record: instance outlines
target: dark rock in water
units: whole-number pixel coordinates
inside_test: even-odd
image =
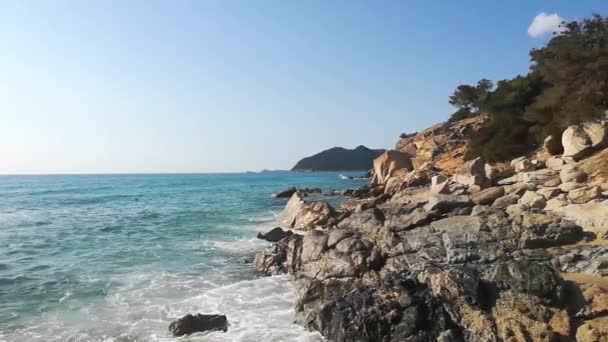
[[[293,235],[293,232],[290,230],[284,230],[279,227],[277,227],[273,229],[264,234],[260,233],[257,234],[257,238],[268,241],[272,242],[276,242],[286,237]]]
[[[188,335],[196,332],[211,331],[227,331],[228,327],[227,319],[225,315],[209,315],[197,314],[195,315],[189,314],[171,323],[169,329],[173,336],[179,336]]]
[[[275,194],[274,198],[290,198],[297,190],[297,188],[295,187],[290,187],[290,188],[283,190]]]

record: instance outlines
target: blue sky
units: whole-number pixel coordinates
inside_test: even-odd
[[[483,77],[497,81],[528,71],[530,48],[543,46],[549,36],[541,33],[532,38],[527,30],[535,16],[543,12],[569,19],[581,19],[595,12],[607,15],[608,1],[377,1],[20,1],[0,1],[0,173],[213,172],[290,168],[298,159],[334,146],[392,148],[401,132],[412,132],[447,119],[453,110],[446,101],[457,84],[472,83]]]

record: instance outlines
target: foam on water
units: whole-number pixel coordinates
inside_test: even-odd
[[[267,195],[290,186],[329,189],[352,187],[354,181],[345,181],[332,174],[273,174],[60,176],[0,176],[0,338],[1,342],[74,341],[322,341],[321,337],[294,324],[295,287],[288,277],[255,278],[250,261],[255,252],[269,244],[254,237],[276,226],[275,215],[285,206],[285,200],[272,198]],[[218,313],[227,315],[230,325],[227,333],[198,334],[177,339],[170,337],[168,327],[170,322],[188,313]]]
[[[110,292],[104,301],[91,304],[74,312],[58,314],[52,313],[44,315],[39,322],[8,333],[0,334],[0,340],[13,341],[113,341],[118,342],[139,341],[324,341],[318,333],[305,331],[302,327],[294,324],[295,315],[294,308],[295,291],[294,285],[287,276],[279,276],[242,281],[223,286],[197,277],[177,276],[166,274],[134,274],[128,278],[125,285]],[[191,312],[208,313],[224,313],[230,322],[228,332],[197,333],[186,338],[172,338],[167,329],[167,323]]]

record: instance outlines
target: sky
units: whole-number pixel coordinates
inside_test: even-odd
[[[608,1],[597,0],[439,1],[238,1],[234,0],[164,1],[57,1],[0,0],[0,174],[192,172],[234,172],[267,169],[289,169],[301,158],[335,146],[393,148],[400,133],[416,131],[447,119],[454,110],[448,103],[448,97],[457,85],[487,78],[496,81],[528,72],[530,49],[544,46],[562,20],[579,20],[595,13],[608,14]]]

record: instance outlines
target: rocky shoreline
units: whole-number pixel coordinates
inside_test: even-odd
[[[479,117],[437,125],[419,133],[403,135],[393,151],[387,151],[375,160],[372,182],[368,186],[346,193],[349,198],[336,208],[323,201],[306,201],[302,192],[291,189],[286,207],[278,218],[281,227],[305,232],[280,236],[256,256],[253,264],[259,275],[292,274],[298,288],[296,322],[308,329],[318,331],[330,341],[608,341],[608,277],[608,192],[608,179],[602,169],[608,168],[608,130],[606,122],[591,122],[568,128],[560,138],[548,137],[544,146],[532,154],[504,163],[490,165],[480,158],[465,161],[463,156],[467,146],[467,132],[477,129],[485,118]]]

